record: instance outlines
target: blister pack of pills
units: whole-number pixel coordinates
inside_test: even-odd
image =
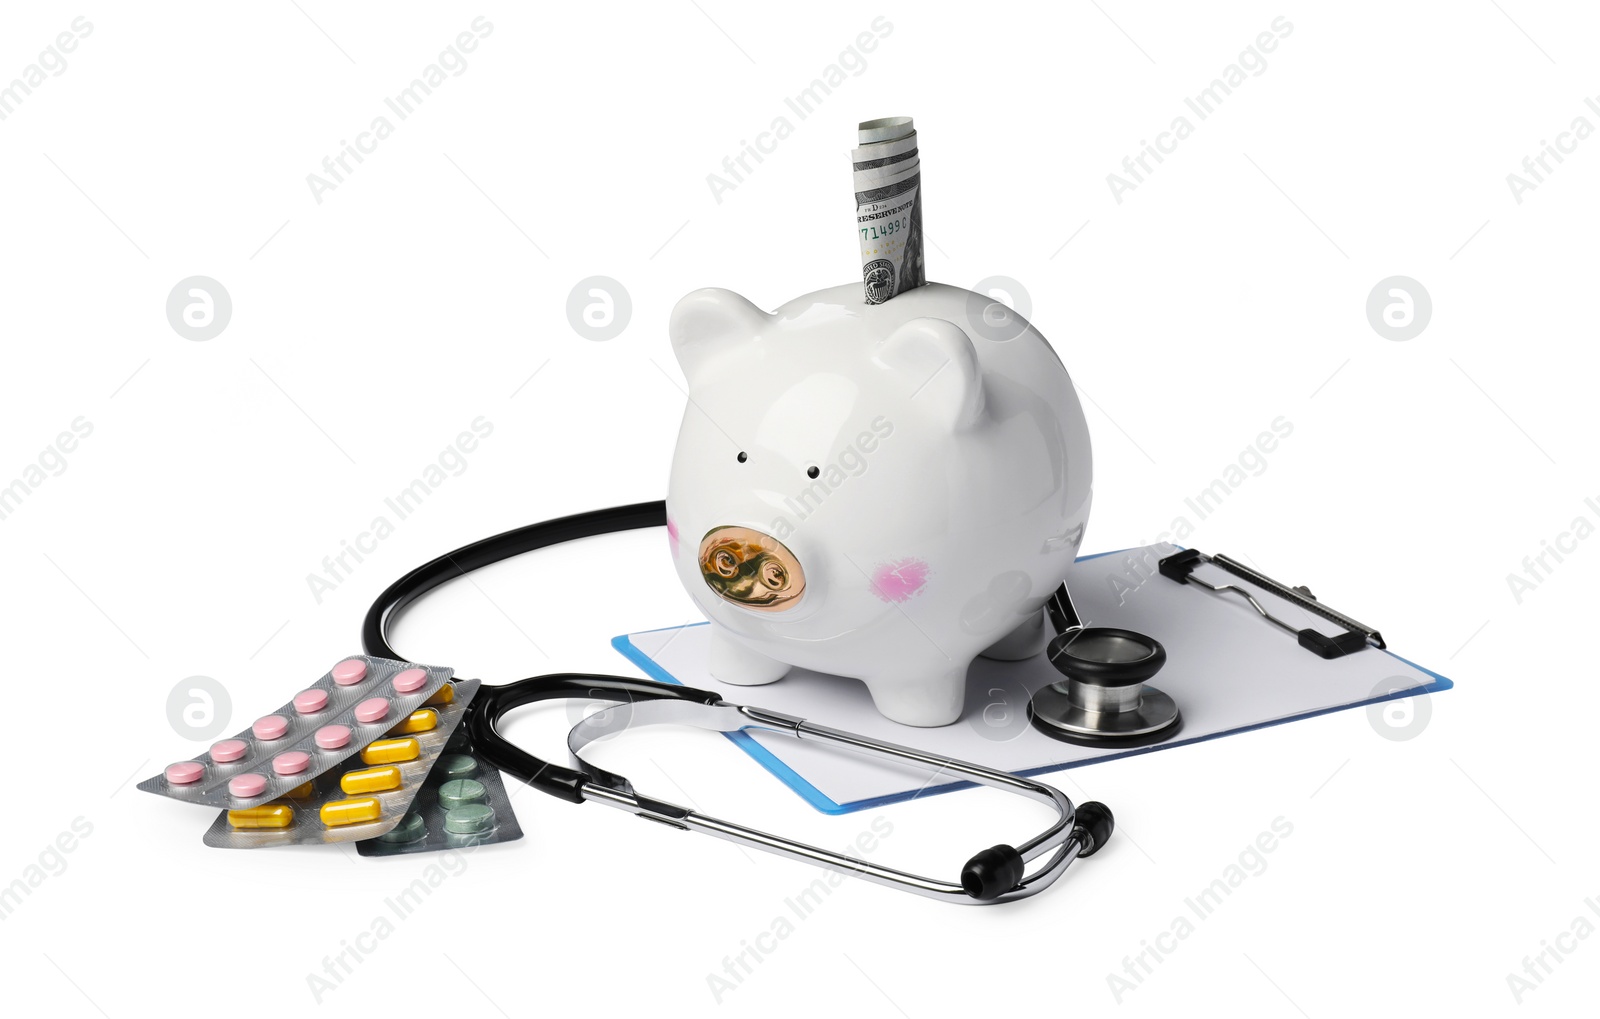
[[[269,803],[223,810],[203,837],[207,847],[245,849],[369,840],[384,835],[402,821],[449,744],[479,687],[480,680],[455,680],[440,688],[433,705],[416,709],[360,749],[360,757],[289,790]]]
[[[387,833],[356,845],[361,856],[389,856],[466,848],[521,839],[523,834],[498,769],[473,753],[467,730],[461,729],[437,762],[404,818]]]
[[[246,809],[277,799],[342,763],[432,699],[454,671],[362,655],[345,659],[279,709],[256,720],[250,728],[214,744],[206,755],[169,765],[163,772],[139,783],[138,789],[213,808]]]

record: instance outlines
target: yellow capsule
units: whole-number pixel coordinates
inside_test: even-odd
[[[284,794],[286,797],[298,800],[303,800],[308,798],[312,795],[313,789],[313,783],[309,781],[288,791]]]
[[[402,722],[390,731],[391,736],[431,731],[437,727],[438,721],[438,713],[429,708],[420,708],[413,712]]]
[[[278,803],[270,803],[254,807],[227,811],[228,822],[234,829],[280,829],[289,827],[293,823],[294,811],[290,805]]]
[[[424,706],[441,706],[453,703],[454,697],[454,688],[453,683],[447,681],[431,696],[424,702]]]
[[[350,794],[380,792],[398,789],[402,784],[402,776],[399,767],[390,765],[348,772],[341,776],[340,785],[343,792]]]
[[[369,765],[388,764],[415,760],[420,755],[420,743],[414,738],[406,737],[394,739],[382,739],[375,741],[362,750],[360,755],[363,762]]]
[[[368,796],[327,802],[321,807],[320,817],[326,827],[335,827],[378,820],[382,812],[380,801],[375,797]]]

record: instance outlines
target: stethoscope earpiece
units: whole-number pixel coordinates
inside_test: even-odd
[[[963,867],[960,880],[966,894],[979,901],[989,901],[1020,884],[1025,872],[1025,862],[1020,854],[1012,845],[1000,844],[975,854]]]
[[[1109,807],[1097,801],[1090,801],[1079,806],[1075,818],[1077,826],[1087,833],[1086,846],[1079,854],[1079,859],[1092,856],[1102,848],[1110,838],[1114,829],[1114,817]]]
[[[1029,703],[1029,716],[1035,728],[1051,737],[1076,745],[1102,748],[1143,746],[1165,741],[1175,735],[1182,723],[1176,703],[1165,693],[1144,684],[1165,666],[1166,651],[1158,641],[1134,631],[1109,627],[1079,627],[1056,635],[1047,646],[1046,657],[1065,678],[1038,691]]]
[[[965,864],[961,873],[961,884],[967,895],[978,901],[990,901],[1018,886],[1024,879],[1025,862],[1019,851],[1010,845],[1001,844],[979,852]],[[1076,807],[1071,836],[1080,846],[1076,855],[1079,860],[1091,856],[1106,844],[1114,829],[1114,816],[1106,804],[1091,800]]]

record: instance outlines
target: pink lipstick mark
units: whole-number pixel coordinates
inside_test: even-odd
[[[929,571],[928,565],[919,559],[907,558],[896,562],[877,565],[871,577],[871,586],[874,594],[886,602],[903,603],[921,591],[927,582]]]
[[[669,517],[666,524],[667,533],[672,554],[675,558],[678,554],[679,544],[679,532],[675,521]]]

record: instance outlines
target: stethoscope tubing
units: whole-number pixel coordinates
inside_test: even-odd
[[[738,844],[948,902],[983,904],[1021,899],[1048,888],[1074,859],[1096,852],[1112,832],[1111,813],[1098,803],[1077,807],[1058,789],[1025,777],[840,730],[759,708],[730,704],[711,691],[641,679],[584,673],[558,673],[481,687],[465,722],[475,750],[499,769],[548,794],[573,803],[595,801],[680,830],[698,831]],[[541,701],[573,698],[614,700],[639,705],[670,701],[704,709],[703,717],[676,712],[661,721],[677,721],[726,732],[757,728],[851,752],[907,763],[1033,799],[1054,807],[1058,816],[1045,830],[1018,846],[998,845],[973,855],[957,883],[927,878],[778,836],[637,793],[627,779],[589,764],[579,755],[581,722],[569,740],[578,769],[547,762],[518,747],[499,731],[500,721],[512,710]],[[402,659],[389,644],[387,630],[399,613],[429,591],[480,568],[526,552],[577,539],[667,523],[663,500],[588,512],[519,527],[466,545],[415,568],[385,589],[367,612],[362,625],[362,642],[369,655]],[[1042,857],[1049,858],[1029,875],[1024,867]]]

